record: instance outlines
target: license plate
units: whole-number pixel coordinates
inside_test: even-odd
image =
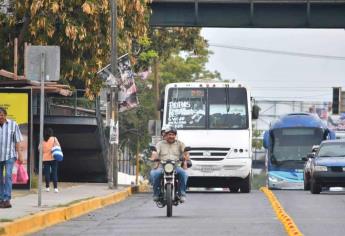
[[[214,170],[214,168],[212,167],[202,167],[201,170],[203,172],[213,172]]]

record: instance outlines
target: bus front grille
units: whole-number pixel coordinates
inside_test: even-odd
[[[220,161],[224,159],[225,158],[190,158],[191,160],[196,161]]]
[[[206,162],[206,158],[211,161],[216,161],[223,160],[228,154],[230,150],[230,148],[192,148],[189,152],[190,155],[192,160],[205,160]]]

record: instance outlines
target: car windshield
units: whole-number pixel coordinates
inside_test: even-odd
[[[345,156],[345,142],[343,143],[325,143],[321,146],[319,151],[318,153],[318,157],[340,157]]]

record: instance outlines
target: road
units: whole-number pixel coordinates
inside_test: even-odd
[[[137,194],[118,204],[101,209],[82,217],[49,228],[34,235],[111,235],[139,235],[143,236],[162,235],[196,235],[200,236],[205,235],[253,235],[257,236],[278,235],[284,235],[284,230],[282,226],[276,218],[268,200],[262,192],[258,191],[254,191],[250,194],[210,193],[204,193],[200,192],[188,194],[187,202],[173,209],[173,217],[169,218],[165,217],[166,209],[157,208],[151,199],[151,194]]]
[[[286,235],[284,228],[276,217],[268,200],[262,192],[255,190],[250,194],[236,194],[224,192],[197,192],[189,193],[186,203],[174,208],[173,217],[169,218],[165,217],[166,209],[158,209],[151,199],[151,194],[136,194],[121,203],[104,208],[75,219],[46,229],[33,235],[117,235],[139,235],[143,236],[162,235],[195,235],[199,236],[208,235],[253,235],[257,236],[264,235]],[[323,193],[319,195],[313,195],[308,192],[300,191],[273,191],[286,211],[292,218],[300,230],[305,235],[344,235],[345,229],[345,201],[344,192],[330,193]]]
[[[329,191],[323,192],[319,195],[312,194],[308,191],[274,191],[274,193],[285,210],[294,221],[300,230],[305,235],[332,235],[332,236],[345,234],[345,225],[344,221],[345,217],[345,192],[341,192]]]

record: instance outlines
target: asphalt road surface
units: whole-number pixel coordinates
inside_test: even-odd
[[[312,194],[308,191],[287,191],[274,191],[274,193],[289,216],[292,218],[299,229],[304,235],[321,236],[327,235],[332,236],[345,235],[345,191],[327,191],[320,194]]]
[[[177,236],[186,235],[191,236],[245,235],[266,236],[287,235],[281,223],[276,217],[268,200],[262,192],[256,190],[249,194],[222,192],[189,192],[186,203],[173,208],[173,217],[166,218],[166,208],[161,209],[156,207],[151,198],[151,194],[136,194],[121,203],[115,204],[61,224],[48,228],[33,235],[105,235],[128,236],[135,235],[146,236],[158,235]],[[331,191],[323,192],[319,195],[314,195],[307,191],[291,191],[281,190],[274,192],[287,214],[292,218],[299,229],[305,235],[321,236],[328,235],[345,235],[345,191]]]
[[[262,192],[256,190],[249,194],[222,192],[198,192],[188,193],[187,199],[186,203],[173,208],[173,217],[166,217],[166,208],[157,208],[151,197],[151,193],[143,194],[135,194],[123,202],[103,208],[78,218],[50,227],[33,235],[98,235],[115,235],[117,236],[124,235],[128,236],[133,235],[147,236],[158,235],[170,236],[193,235],[197,236],[234,235],[253,235],[257,236],[280,235],[286,235],[285,231],[281,223],[277,219],[268,200]]]

